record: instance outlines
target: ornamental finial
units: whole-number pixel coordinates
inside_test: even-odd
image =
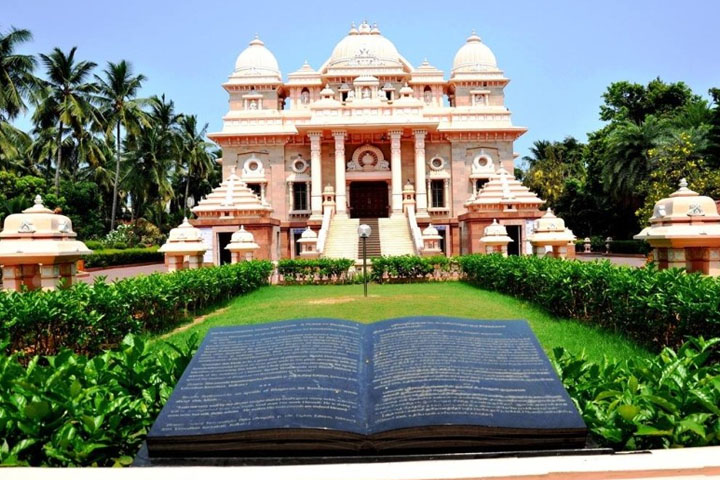
[[[38,194],[34,199],[34,202],[35,206],[42,207],[43,207],[43,203],[41,195]]]
[[[684,178],[682,178],[679,183],[680,188],[686,188],[688,187],[688,183],[686,179]]]

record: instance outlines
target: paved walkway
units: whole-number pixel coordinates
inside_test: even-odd
[[[157,264],[134,266],[129,266],[105,269],[88,272],[88,275],[79,277],[78,280],[88,283],[92,283],[95,278],[102,276],[106,277],[106,281],[111,282],[116,280],[139,275],[145,275],[157,272],[166,272],[166,267],[164,263],[157,263]]]
[[[583,261],[608,260],[614,264],[618,265],[622,265],[636,267],[642,267],[646,263],[645,257],[616,256],[614,255],[585,255],[577,254],[576,259]]]

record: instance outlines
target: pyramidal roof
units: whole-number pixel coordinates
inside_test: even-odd
[[[235,167],[233,167],[229,176],[223,182],[204,198],[191,210],[199,217],[219,216],[223,217],[244,216],[264,216],[273,210],[270,205],[260,199],[235,173]]]
[[[478,193],[470,198],[465,204],[468,209],[479,208],[485,209],[496,206],[499,208],[504,208],[510,206],[525,206],[536,207],[543,204],[544,200],[540,199],[535,193],[531,191],[512,175],[504,169],[500,168],[497,172],[497,176],[488,181]]]

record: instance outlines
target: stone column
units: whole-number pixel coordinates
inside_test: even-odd
[[[322,182],[321,159],[321,142],[322,132],[316,131],[308,132],[311,144],[311,213],[310,220],[322,220]]]
[[[667,248],[667,268],[680,268],[685,269],[687,266],[685,252],[685,248]]]
[[[425,152],[425,137],[427,132],[424,130],[414,130],[415,142],[415,176],[417,217],[428,217],[427,208],[428,204],[427,200],[426,177]]]
[[[59,269],[57,265],[51,264],[49,265],[40,265],[40,285],[43,290],[52,290],[57,288],[59,277]]]
[[[346,131],[332,131],[335,142],[335,187],[336,215],[343,216],[347,216],[346,180],[345,151],[345,144],[344,146]]]
[[[443,179],[444,187],[444,200],[443,207],[449,210],[450,210],[449,205],[450,207],[449,187],[450,182],[448,178]]]
[[[288,212],[293,212],[291,211],[295,210],[294,204],[294,200],[293,195],[294,186],[292,181],[288,181],[287,184],[287,191],[288,199],[287,197]]]
[[[403,187],[402,182],[402,167],[401,144],[402,130],[390,130],[389,133],[391,141],[391,172],[392,176],[391,195],[391,201],[392,215],[396,215],[401,214],[403,210],[402,199],[402,191]]]

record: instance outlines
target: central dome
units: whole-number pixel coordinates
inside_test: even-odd
[[[366,22],[362,22],[358,28],[353,25],[348,34],[335,47],[330,57],[323,65],[324,69],[351,67],[409,67],[409,63],[402,57],[393,43],[382,35],[376,25],[371,26]]]
[[[267,76],[281,80],[281,75],[278,63],[275,57],[270,50],[265,47],[264,43],[256,36],[249,44],[247,48],[241,52],[237,58],[234,71],[232,76]]]
[[[460,73],[498,71],[497,61],[492,51],[482,42],[480,37],[473,32],[467,39],[465,44],[458,50],[453,62],[452,74]]]

